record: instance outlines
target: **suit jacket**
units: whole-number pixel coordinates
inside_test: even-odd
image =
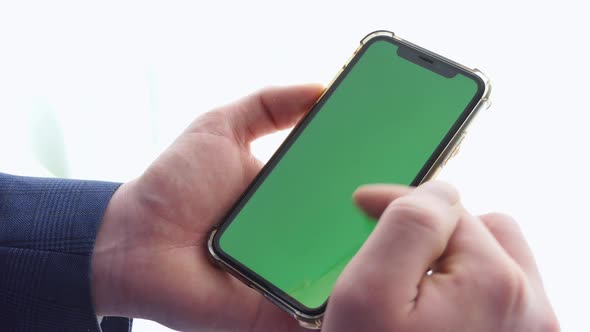
[[[11,176],[0,172],[0,332],[57,331],[85,331],[98,332],[102,330],[106,332],[128,332],[131,327],[131,319],[106,316],[99,327],[92,302],[90,276],[91,256],[99,225],[108,202],[119,184],[103,182]]]

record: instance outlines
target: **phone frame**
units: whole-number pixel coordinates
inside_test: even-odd
[[[211,231],[207,245],[209,255],[213,262],[227,271],[250,287],[258,291],[266,298],[290,314],[304,327],[314,329],[320,329],[327,301],[321,306],[317,308],[308,308],[292,298],[287,294],[221,250],[219,243],[219,237],[278,163],[331,95],[371,44],[379,40],[386,40],[396,45],[406,47],[419,54],[435,60],[451,67],[458,72],[472,78],[477,82],[478,90],[473,98],[415,178],[411,185],[416,186],[430,179],[434,178],[459,146],[465,136],[467,128],[475,116],[481,109],[488,108],[490,104],[489,98],[491,90],[491,86],[486,76],[476,69],[471,69],[443,57],[406,41],[398,37],[394,33],[389,31],[380,30],[371,33],[361,40],[360,46],[356,50],[353,55],[341,69],[311,109],[298,123],[252,182],[224,217],[222,222],[214,227]]]

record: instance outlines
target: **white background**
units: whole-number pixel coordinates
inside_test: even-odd
[[[383,2],[307,1],[284,2],[280,1],[205,1],[118,2],[0,1],[0,171],[32,175],[50,175],[123,181],[136,177],[195,116],[265,86],[310,82],[328,83],[367,33],[376,29],[391,29],[404,38],[467,65],[481,68],[492,78],[494,104],[472,128],[459,156],[448,164],[441,177],[459,187],[466,205],[477,213],[493,210],[508,212],[518,219],[536,255],[552,302],[561,321],[563,331],[588,331],[587,321],[590,242],[588,178],[590,130],[588,96],[590,54],[587,43],[590,26],[586,1],[453,1],[408,0]],[[270,155],[284,135],[275,135],[255,144],[255,153],[263,159]],[[137,320],[134,331],[167,331],[156,323]]]

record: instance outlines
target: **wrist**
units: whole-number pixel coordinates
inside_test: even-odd
[[[127,244],[129,225],[133,208],[130,197],[130,182],[120,186],[110,199],[104,214],[97,235],[92,256],[91,275],[91,286],[94,306],[97,316],[127,316],[127,303],[124,268],[128,249]]]

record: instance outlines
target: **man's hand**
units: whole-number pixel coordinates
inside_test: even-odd
[[[265,90],[236,103],[208,113],[198,119],[137,179],[121,186],[111,199],[99,231],[92,262],[92,287],[97,314],[146,318],[183,331],[304,331],[297,322],[254,291],[209,262],[205,249],[209,229],[218,222],[263,166],[250,154],[249,145],[251,141],[265,134],[290,127],[312,106],[322,92],[320,85]],[[558,325],[544,292],[532,255],[516,225],[510,218],[501,215],[471,216],[461,205],[455,189],[433,181],[415,189],[386,185],[361,187],[355,194],[356,203],[369,215],[380,219],[376,229],[339,278],[329,302],[323,330],[328,332],[367,331],[558,331]]]
[[[324,332],[354,332],[363,331],[386,332],[396,331],[403,332],[438,331],[459,332],[520,332],[525,331],[554,332],[559,330],[557,320],[544,293],[543,286],[532,255],[515,222],[507,216],[493,214],[475,217],[462,207],[457,193],[451,186],[438,182],[429,182],[413,190],[406,187],[383,185],[361,187],[355,194],[356,201],[368,215],[379,219],[377,226],[367,241],[340,276],[330,299],[325,318]]]
[[[233,104],[208,113],[199,118],[137,179],[121,186],[109,203],[97,239],[93,256],[92,273],[93,295],[97,314],[145,318],[160,322],[172,328],[187,331],[300,331],[296,321],[249,288],[209,262],[205,250],[208,233],[213,225],[220,222],[224,214],[261,169],[262,164],[251,155],[249,147],[251,141],[263,135],[293,126],[304,113],[311,108],[323,90],[322,86],[309,85],[296,87],[267,89]]]

